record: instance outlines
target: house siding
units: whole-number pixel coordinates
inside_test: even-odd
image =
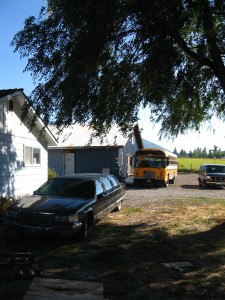
[[[48,152],[48,167],[52,169],[59,175],[64,175],[64,165],[63,154],[63,150],[61,149],[49,149]]]
[[[76,173],[83,172],[98,173],[102,173],[103,169],[109,169],[109,173],[113,173],[114,163],[115,163],[115,159],[118,158],[118,148],[110,148],[110,147],[106,149],[95,149],[93,148],[76,150],[75,161],[75,167]]]
[[[130,165],[130,159],[139,148],[138,149],[138,145],[134,136],[132,136],[132,137],[128,139],[124,147],[125,148],[121,148],[119,154],[119,160],[121,167],[121,172],[122,177],[126,178],[132,174],[132,169]]]
[[[111,172],[113,171],[115,160],[118,156],[118,147],[109,148],[111,147],[105,148],[93,148],[89,148],[73,149],[69,150],[70,153],[74,153],[74,167],[75,173],[102,173],[103,169],[106,168]],[[64,156],[63,158],[64,153],[68,152],[68,149],[62,150],[64,149],[49,149],[49,168],[55,170],[58,175],[64,175]]]
[[[21,110],[14,97],[13,106],[13,111],[8,111],[5,105],[4,130],[1,131],[0,136],[0,196],[7,197],[13,197],[18,198],[31,193],[47,180],[48,174],[48,153],[47,144],[44,140],[39,142],[39,131],[35,128],[30,132],[28,127],[21,121],[20,116]],[[40,149],[40,164],[36,165],[25,165],[24,160],[24,146],[27,146]],[[6,100],[5,104],[7,104]]]

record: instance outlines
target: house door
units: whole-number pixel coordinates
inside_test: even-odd
[[[74,161],[74,153],[65,153],[64,156],[64,175],[73,174],[75,170]]]

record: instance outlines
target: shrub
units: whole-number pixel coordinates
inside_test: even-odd
[[[49,168],[48,169],[48,179],[50,179],[58,176],[57,172],[53,169]]]
[[[6,211],[8,206],[12,203],[12,199],[10,198],[11,199],[4,197],[1,196],[0,199],[0,222],[2,222],[2,218]]]

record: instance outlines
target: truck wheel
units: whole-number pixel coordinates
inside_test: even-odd
[[[204,189],[205,187],[205,190],[208,186],[208,185],[205,180],[204,182],[203,180],[202,185]]]

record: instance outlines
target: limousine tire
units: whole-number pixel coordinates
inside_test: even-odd
[[[122,202],[120,202],[120,204],[116,207],[114,208],[113,212],[116,212],[121,211],[122,206]]]
[[[88,217],[89,216],[85,215],[82,223],[82,226],[78,234],[78,239],[81,241],[83,241],[87,239],[88,231]]]

